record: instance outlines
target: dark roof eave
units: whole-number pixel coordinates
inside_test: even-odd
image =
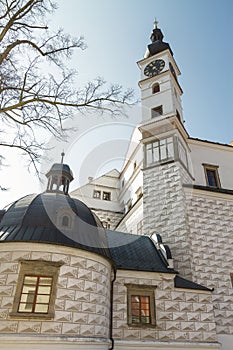
[[[201,185],[185,184],[183,184],[183,187],[186,188],[190,188],[200,190],[212,192],[226,194],[233,195],[233,190],[229,189],[220,188],[212,187]]]
[[[200,290],[204,291],[213,292],[214,288],[211,289],[202,285],[186,279],[177,275],[176,274],[174,281],[174,285],[176,288],[189,289]]]
[[[233,146],[229,144],[219,142],[207,140],[202,139],[198,138],[190,137],[189,135],[188,139],[191,140],[205,143],[212,144],[213,144],[226,147],[231,148],[232,148],[233,151]]]
[[[159,273],[174,274],[178,273],[178,272],[172,269],[167,268],[167,270],[161,270],[157,269],[151,270],[153,269],[137,268],[129,267],[125,267],[117,266],[116,264],[116,269],[119,270],[131,271],[144,272]]]

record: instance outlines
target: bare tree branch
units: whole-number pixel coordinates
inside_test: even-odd
[[[85,49],[85,43],[82,37],[74,38],[60,29],[55,32],[50,32],[47,21],[48,17],[56,8],[56,4],[49,0],[0,0],[0,125],[1,131],[6,130],[4,134],[0,131],[0,149],[20,149],[38,173],[37,165],[45,147],[45,143],[39,141],[38,134],[39,129],[44,130],[58,138],[63,138],[66,132],[63,126],[64,121],[78,111],[84,112],[88,109],[93,109],[100,112],[108,111],[114,115],[119,115],[122,111],[122,105],[131,101],[133,96],[132,90],[123,91],[122,86],[115,84],[108,86],[102,78],[98,78],[90,82],[84,87],[78,87],[75,81],[77,74],[75,70],[67,68],[67,61],[75,49]],[[49,63],[49,70],[44,69]]]

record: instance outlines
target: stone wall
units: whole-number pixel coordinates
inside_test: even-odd
[[[191,270],[190,251],[189,230],[186,209],[185,196],[182,184],[182,178],[184,178],[184,172],[179,162],[173,162],[157,166],[144,169],[144,189],[143,200],[144,220],[143,233],[149,235],[155,233],[159,233],[162,237],[164,244],[168,244],[171,250],[174,260],[174,268],[178,270],[181,274],[188,278],[192,275]]]
[[[211,193],[207,191],[194,190],[186,189],[190,230],[192,245],[191,250],[192,262],[193,280],[206,285],[210,288],[214,288],[213,295],[215,318],[217,326],[217,330],[218,334],[229,334],[233,335],[233,288],[230,275],[233,271],[233,196],[216,193]]]
[[[216,328],[213,311],[211,292],[206,291],[181,289],[174,287],[174,274],[164,274],[144,272],[142,276],[141,272],[118,271],[116,280],[114,284],[114,310],[113,335],[116,344],[120,341],[135,341],[140,340],[144,344],[142,348],[146,349],[146,343],[151,341],[176,342],[198,343],[191,348],[201,349],[200,343],[210,343],[210,349],[215,348],[216,344]],[[147,285],[155,287],[155,302],[156,324],[155,328],[145,327],[143,328],[128,326],[127,321],[127,289],[126,284]],[[190,348],[187,344],[184,349]],[[128,349],[126,345],[123,349]]]
[[[62,340],[71,338],[74,342],[85,339],[87,344],[91,342],[98,342],[102,341],[101,349],[108,349],[109,335],[111,267],[107,260],[96,254],[77,249],[55,245],[36,243],[30,243],[2,242],[0,245],[0,329],[1,339],[3,339],[5,335],[9,342],[13,335],[18,335],[18,345],[25,336],[39,336],[50,339],[50,343],[53,342],[52,337],[60,337],[62,342]],[[55,305],[55,315],[53,320],[40,319],[16,316],[12,317],[10,315],[12,308],[20,266],[20,260],[33,260],[56,261],[61,262]],[[4,340],[0,341],[0,349],[5,349]],[[92,348],[91,344],[82,348],[87,349]],[[36,343],[40,343],[40,338],[37,337]],[[93,349],[99,349],[99,345],[97,344]],[[79,349],[82,349],[81,344]]]
[[[143,208],[142,199],[141,197],[140,202],[137,203],[135,207],[131,208],[130,212],[128,213],[129,215],[126,214],[125,218],[123,219],[117,227],[117,231],[125,232],[127,233],[138,234],[138,228],[137,226],[139,222],[143,220]]]
[[[118,213],[110,211],[98,209],[92,209],[93,212],[97,215],[101,222],[105,222],[109,223],[109,227],[107,227],[107,229],[114,230],[117,225],[123,216],[124,214],[122,213]]]

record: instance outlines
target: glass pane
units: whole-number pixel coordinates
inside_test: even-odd
[[[155,147],[153,150],[153,162],[158,162],[159,160],[159,147]]]
[[[140,301],[139,296],[132,296],[132,299],[131,297],[132,302],[134,302],[135,304],[135,302],[139,303]]]
[[[52,278],[48,277],[40,277],[39,284],[42,285],[51,285],[52,283]]]
[[[215,170],[211,170],[207,169],[206,172],[207,172],[208,184],[208,185],[213,187],[217,187],[216,172]]]
[[[147,150],[147,155],[146,153],[147,160],[147,164],[151,164],[152,162],[152,151],[151,150]]]
[[[20,302],[27,302],[28,296],[28,294],[22,294],[21,297]]]
[[[36,304],[35,309],[35,313],[47,313],[48,311],[48,305],[38,304]]]
[[[24,280],[24,284],[31,284],[35,285],[37,282],[37,277],[29,276],[25,276]]]
[[[141,323],[145,324],[146,323],[150,323],[150,317],[143,317],[145,316],[141,317]]]
[[[169,143],[167,147],[168,151],[168,156],[169,158],[173,158],[174,156],[174,150],[173,143]]]
[[[32,312],[32,308],[33,306],[32,304],[28,304],[20,303],[18,311],[21,312]]]
[[[144,303],[149,303],[149,297],[147,296],[142,296],[141,298],[141,302]]]
[[[50,295],[38,295],[36,299],[36,303],[43,303],[47,304],[49,303]]]
[[[163,145],[161,145],[160,150],[160,160],[167,159],[167,155],[166,148],[165,144]]]
[[[141,309],[144,310],[148,310],[149,309],[149,305],[147,302],[146,304],[144,303],[141,304]]]
[[[133,309],[132,307],[132,316],[138,316],[139,317],[140,316],[140,312],[139,308],[137,309]]]
[[[50,286],[46,287],[48,286],[39,286],[38,289],[38,294],[50,294],[51,288]]]
[[[24,294],[34,293],[36,289],[36,287],[27,285],[25,286],[24,284],[22,292]]]
[[[160,140],[160,146],[161,146],[165,145],[166,141],[166,139],[162,139],[164,140]]]
[[[139,317],[137,317],[133,316],[132,319],[132,323],[140,323],[140,321]]]
[[[150,310],[148,309],[144,309],[144,307],[141,311],[141,315],[144,316],[150,316]]]

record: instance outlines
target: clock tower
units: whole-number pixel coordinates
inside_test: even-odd
[[[151,36],[151,44],[148,45],[143,59],[138,62],[138,65],[141,71],[141,79],[139,82],[139,86],[141,90],[142,110],[142,123],[145,124],[150,123],[154,120],[158,120],[172,116],[177,116],[180,122],[183,123],[182,107],[181,102],[182,89],[181,88],[178,81],[178,76],[181,74],[173,56],[173,53],[168,43],[163,42],[163,35],[161,31],[158,27],[158,22],[155,21],[153,30]]]
[[[137,63],[142,73],[139,83],[141,91],[142,119],[139,128],[141,132],[144,152],[143,173],[143,215],[144,219],[143,226],[144,234],[149,235],[156,233],[161,233],[164,242],[170,246],[174,259],[175,267],[186,276],[191,276],[191,263],[189,254],[184,256],[184,251],[190,252],[189,228],[187,222],[185,194],[183,188],[184,183],[192,183],[193,179],[190,157],[190,150],[187,142],[188,136],[184,126],[181,100],[182,90],[178,81],[180,73],[169,44],[163,41],[163,33],[158,27],[158,23],[156,20],[151,36],[151,43],[147,47],[144,58]]]

